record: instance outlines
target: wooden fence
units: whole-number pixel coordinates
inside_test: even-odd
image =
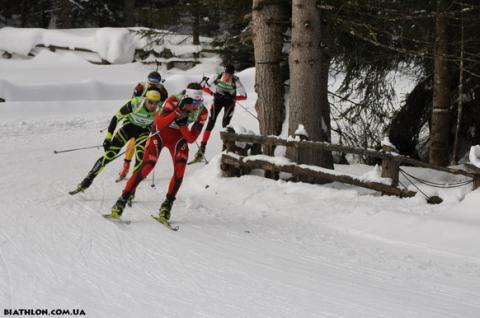
[[[220,133],[226,152],[222,153],[221,166],[223,175],[228,177],[237,176],[248,173],[253,169],[261,169],[273,173],[283,172],[290,173],[295,178],[301,179],[305,177],[318,184],[335,181],[371,189],[390,195],[395,195],[401,197],[413,197],[417,192],[398,187],[400,166],[405,165],[427,168],[452,174],[466,176],[473,179],[473,188],[480,186],[480,170],[470,169],[471,171],[437,166],[394,153],[386,151],[378,151],[321,142],[289,140],[273,136],[264,136],[244,134],[237,134],[233,132],[224,131]],[[301,148],[309,148],[314,150],[346,153],[381,159],[382,163],[382,177],[392,179],[389,184],[380,182],[364,180],[358,177],[337,172],[333,170],[312,166],[303,165],[293,162],[277,162],[271,158],[262,155],[262,145],[271,146],[282,146],[291,147],[297,151]],[[236,142],[242,142],[250,145],[249,150],[236,146]]]

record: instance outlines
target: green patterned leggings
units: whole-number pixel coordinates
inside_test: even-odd
[[[82,182],[82,187],[87,188],[90,186],[96,176],[101,173],[107,164],[114,160],[123,147],[131,138],[135,138],[135,163],[134,172],[141,166],[146,142],[151,128],[143,128],[129,123],[125,125],[113,136],[110,147],[96,162],[85,178]]]

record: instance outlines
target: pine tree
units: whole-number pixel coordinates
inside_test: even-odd
[[[311,140],[318,141],[330,141],[330,108],[327,97],[328,86],[328,77],[330,58],[325,49],[326,43],[325,38],[329,36],[321,19],[320,9],[315,2],[306,0],[292,0],[292,32],[289,62],[290,68],[290,90],[289,113],[289,135],[293,136],[300,124],[304,126]],[[292,151],[287,152],[290,158],[300,163],[313,164],[328,168],[333,168],[333,160],[330,152],[321,152],[300,148],[297,154]]]
[[[256,72],[255,75],[255,87],[258,98],[255,106],[258,115],[260,128],[260,133],[264,135],[280,135],[285,118],[284,93],[284,81],[282,77],[282,52],[284,40],[284,33],[288,25],[284,22],[287,18],[288,9],[284,3],[261,0],[254,0],[252,10],[252,22]],[[273,155],[273,147],[268,147],[264,150],[264,154]]]
[[[450,117],[449,109],[450,101],[449,77],[448,48],[447,19],[446,15],[449,4],[447,0],[437,0],[437,10],[435,20],[435,39],[433,81],[433,104],[430,134],[430,149],[429,162],[441,166],[447,166],[449,162],[449,139]]]

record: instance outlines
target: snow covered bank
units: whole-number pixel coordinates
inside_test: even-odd
[[[72,50],[76,48],[86,49],[98,53],[101,58],[112,63],[127,63],[132,61],[135,51],[134,38],[127,29],[123,28],[80,29],[70,30],[57,30],[5,27],[0,30],[0,50],[26,56],[38,45],[50,46],[51,45],[68,48]]]
[[[202,49],[202,45],[193,45],[191,36],[187,35],[181,35],[166,31],[159,31],[163,33],[160,44],[148,45],[147,39],[142,37],[133,31],[139,31],[142,28],[106,28],[72,29],[53,30],[34,28],[19,28],[5,27],[0,30],[0,51],[26,56],[30,54],[37,45],[63,47],[71,50],[78,49],[82,49],[96,52],[100,58],[114,64],[132,63],[136,49],[150,49],[157,52],[161,52],[166,49],[170,50],[175,56],[180,56],[193,53],[198,52]],[[202,37],[201,40],[204,45],[212,40],[208,38]]]
[[[97,53],[100,58],[114,64],[119,64],[128,63],[133,61],[136,49],[144,49],[153,50],[159,53],[167,49],[175,56],[181,56],[198,52],[202,49],[202,46],[212,41],[209,38],[201,37],[202,45],[193,45],[191,36],[172,33],[172,32],[157,30],[162,33],[161,42],[149,45],[148,40],[135,32],[143,29],[141,28],[102,28],[68,29],[55,30],[35,28],[19,28],[5,27],[0,29],[0,51],[26,56],[30,54],[36,46],[41,45],[46,47],[51,46],[67,48],[71,50],[78,49],[88,50]]]
[[[153,70],[152,66],[147,66],[140,63],[134,63],[119,65],[94,65],[89,63],[73,53],[53,53],[46,50],[29,60],[16,60],[0,59],[0,97],[10,101],[47,101],[70,100],[104,100],[121,99],[125,100],[130,97],[134,86],[137,82],[146,80],[147,74]],[[182,90],[189,81],[200,81],[203,75],[214,76],[217,71],[221,69],[220,65],[221,61],[217,58],[202,59],[202,64],[186,72],[180,72],[186,75],[179,76],[179,70],[159,70],[165,80],[164,86],[172,93],[176,93]],[[254,76],[254,71],[246,71],[247,76]],[[250,83],[250,77],[246,80]],[[240,73],[242,80],[244,76]]]

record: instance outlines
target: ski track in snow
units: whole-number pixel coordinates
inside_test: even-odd
[[[26,115],[17,126],[14,111],[9,111],[0,125],[2,176],[0,180],[0,221],[2,228],[0,235],[0,303],[9,308],[83,308],[90,317],[476,317],[480,312],[480,257],[439,245],[417,244],[378,232],[374,224],[392,218],[391,230],[395,232],[395,221],[416,223],[423,215],[440,221],[442,206],[430,207],[415,198],[407,200],[384,197],[367,190],[335,184],[320,186],[272,181],[254,176],[226,179],[216,177],[218,158],[212,158],[220,148],[217,126],[207,150],[211,163],[188,166],[186,176],[173,210],[173,222],[180,226],[180,232],[168,231],[151,220],[150,214],[157,213],[172,173],[169,155],[164,151],[156,168],[156,189],[150,187],[151,175],[141,184],[132,208],[126,208],[124,218],[132,221],[131,225],[120,225],[104,220],[100,214],[107,213],[121,192],[124,182],[113,183],[122,159],[110,164],[86,192],[73,196],[67,194],[83,178],[101,153],[96,149],[55,155],[52,150],[100,144],[104,135],[98,133],[119,104],[111,101],[99,109],[87,106],[85,113],[68,120],[68,110],[57,109],[42,120]],[[248,114],[238,112],[234,118],[241,123],[248,120]],[[196,152],[196,145],[190,145],[190,156]],[[17,107],[30,107],[17,102]]]

